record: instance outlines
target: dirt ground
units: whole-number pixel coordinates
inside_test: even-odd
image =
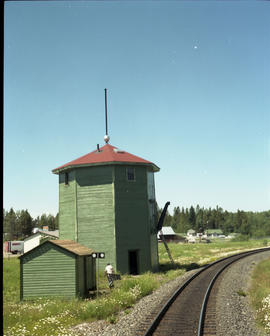
[[[18,257],[22,254],[14,254],[6,252],[3,252],[3,258],[11,258]]]

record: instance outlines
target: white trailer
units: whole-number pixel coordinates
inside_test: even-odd
[[[9,244],[9,252],[13,253],[11,254],[16,254],[18,253],[23,254],[24,252],[24,241],[10,241]]]

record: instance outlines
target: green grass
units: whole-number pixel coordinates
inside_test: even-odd
[[[104,275],[100,273],[100,278],[99,285],[100,293],[99,297],[85,300],[79,299],[72,299],[46,298],[20,302],[19,297],[19,258],[4,259],[3,263],[4,269],[3,277],[4,283],[3,287],[4,305],[3,321],[4,323],[4,335],[8,336],[27,335],[43,336],[66,335],[73,335],[69,328],[74,325],[101,319],[105,319],[110,323],[115,323],[117,319],[117,314],[121,311],[130,312],[130,308],[141,298],[151,293],[166,282],[184,274],[188,270],[194,269],[213,261],[226,255],[241,250],[262,247],[262,240],[252,241],[252,240],[244,242],[216,242],[209,244],[168,244],[175,262],[174,266],[170,263],[169,258],[163,244],[159,244],[160,268],[160,273],[146,273],[135,277],[128,275],[123,275],[121,281],[116,281],[114,290],[109,291],[107,280]]]
[[[240,250],[251,249],[265,246],[265,239],[263,240],[259,240],[239,241],[241,242],[233,241],[220,241],[216,240],[209,244],[204,243],[198,244],[169,244],[169,247],[171,250],[172,257],[179,267],[185,270],[189,270],[210,263],[218,258],[225,257],[230,254],[235,253]],[[163,244],[160,244],[159,253],[159,259],[162,270],[167,270],[170,265],[167,253]]]
[[[259,326],[265,331],[266,335],[270,335],[270,258],[264,261],[263,261],[257,265],[253,273],[252,280],[252,285],[250,289],[250,294],[252,305],[256,311],[257,322]]]
[[[237,292],[238,295],[241,296],[246,297],[247,295],[247,293],[241,289],[240,288]]]
[[[14,257],[10,259],[4,259],[3,264],[3,295],[5,303],[10,302],[16,302],[19,298],[19,284],[20,274],[19,259]]]
[[[160,282],[166,281],[166,275],[159,276],[149,272],[137,277],[126,275],[123,276],[121,281],[116,281],[114,290],[109,291],[107,281],[104,275],[100,274],[100,293],[99,298],[82,300],[78,299],[42,298],[38,298],[32,301],[19,302],[19,263],[17,258],[4,259],[4,334],[9,336],[26,335],[34,335],[39,336],[50,335],[73,335],[68,327],[84,322],[89,322],[100,319],[105,319],[112,324],[116,321],[117,315],[120,311],[131,308],[140,298],[151,293],[160,286]]]

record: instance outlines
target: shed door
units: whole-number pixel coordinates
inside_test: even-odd
[[[96,285],[96,275],[95,264],[94,266],[95,258],[93,262],[93,258],[91,256],[87,256],[85,259],[86,269],[85,278],[86,276],[86,288],[87,292],[90,290],[94,289]]]

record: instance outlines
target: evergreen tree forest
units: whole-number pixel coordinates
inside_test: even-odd
[[[34,219],[31,216],[27,210],[20,210],[15,212],[12,207],[9,211],[3,210],[3,240],[5,241],[22,240],[31,235],[33,228],[38,228],[42,229],[46,225],[50,231],[58,230],[58,213],[56,216],[43,214]]]
[[[215,208],[205,208],[198,205],[195,207],[186,208],[174,207],[172,215],[167,211],[164,221],[163,226],[171,226],[175,232],[185,234],[189,229],[193,229],[197,232],[203,232],[208,229],[221,229],[225,235],[232,233],[237,233],[251,237],[258,238],[270,236],[270,210],[262,212],[247,212],[239,210],[235,213],[224,210],[218,206]],[[59,229],[58,222],[58,213],[56,216],[44,214],[33,219],[27,210],[14,211],[12,207],[9,211],[3,210],[3,241],[14,240],[22,240],[31,235],[33,228],[42,228],[47,225],[50,231]],[[158,207],[158,215],[162,213],[162,209]]]
[[[221,229],[224,234],[227,235],[231,233],[238,233],[247,236],[257,238],[268,236],[270,236],[270,210],[261,212],[247,212],[239,210],[235,213],[224,210],[220,207],[206,209],[198,205],[195,207],[186,208],[174,207],[172,215],[167,212],[164,221],[163,226],[171,226],[176,233],[186,233],[190,228],[198,232],[203,232],[209,229]],[[163,210],[158,208],[159,216]]]

